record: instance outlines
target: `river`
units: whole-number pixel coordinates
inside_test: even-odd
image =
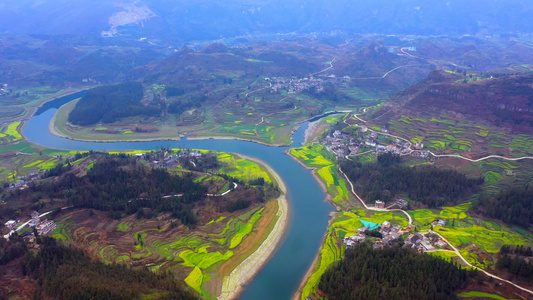
[[[256,143],[236,140],[196,140],[133,142],[108,142],[104,143],[77,141],[55,136],[49,132],[48,125],[59,106],[82,95],[78,93],[76,96],[71,95],[57,99],[46,104],[28,121],[23,133],[32,143],[56,149],[87,151],[92,150],[154,150],[162,147],[181,148],[185,147],[239,153],[258,158],[271,166],[281,177],[285,182],[288,190],[287,197],[289,203],[290,219],[288,227],[277,251],[256,276],[246,285],[239,299],[290,299],[297,290],[300,283],[318,251],[328,224],[329,214],[334,207],[324,201],[326,195],[312,175],[310,170],[304,168],[283,152],[290,147],[271,147]],[[293,135],[293,145],[298,146],[304,142],[304,133],[309,123],[304,123]]]

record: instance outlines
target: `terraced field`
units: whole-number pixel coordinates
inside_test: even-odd
[[[263,217],[268,218],[261,222],[262,227],[273,221],[277,210],[277,205],[267,205],[266,207],[253,209],[243,214],[230,217],[222,216],[203,225],[192,231],[182,226],[174,228],[167,219],[154,219],[139,221],[133,216],[126,217],[119,222],[111,220],[100,214],[94,214],[91,220],[87,218],[88,210],[76,211],[61,217],[57,222],[59,226],[51,235],[66,242],[71,242],[81,245],[91,253],[107,263],[122,263],[126,262],[135,266],[145,266],[154,271],[171,271],[176,274],[201,295],[208,298],[213,296],[206,286],[210,281],[211,276],[216,275],[218,270],[223,263],[233,259],[240,262],[244,257],[241,248],[242,243],[246,243],[245,248],[250,248],[246,239],[252,232],[258,231],[258,223]]]
[[[309,144],[300,148],[293,148],[290,150],[290,154],[307,167],[315,169],[315,173],[320,180],[325,186],[334,203],[343,207],[347,205],[350,200],[350,193],[348,189],[346,180],[338,173],[337,168],[338,166],[335,157],[320,144]]]
[[[223,173],[227,175],[244,181],[248,181],[255,180],[261,178],[265,179],[265,183],[271,183],[273,182],[270,176],[267,171],[263,169],[260,165],[252,161],[240,158],[232,154],[219,152],[217,155],[218,160],[227,166],[219,169],[219,173]]]
[[[457,122],[450,119],[444,115],[439,118],[423,119],[402,115],[400,119],[388,121],[389,129],[396,134],[409,139],[413,142],[423,142],[426,148],[439,154],[444,153],[448,154],[455,153],[476,158],[490,154],[502,154],[509,157],[519,157],[533,154],[533,138],[531,135],[519,134],[514,135],[501,132],[496,128],[489,127],[476,124],[470,124]]]

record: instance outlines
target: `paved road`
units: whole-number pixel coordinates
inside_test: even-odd
[[[492,158],[496,158],[509,161],[516,161],[528,159],[533,159],[533,157],[529,156],[522,157],[516,158],[510,158],[502,156],[495,155],[491,155],[487,156],[477,159],[472,159],[459,155],[452,155],[454,154],[446,155],[437,155],[430,151],[427,151],[431,154],[436,157],[453,157],[462,159],[467,160],[471,162],[477,162]]]
[[[13,234],[16,232],[19,232],[31,222],[31,219],[26,222],[20,225],[20,226],[13,230],[8,233],[9,234],[4,235],[4,238],[7,239]],[[40,218],[45,216],[53,212],[54,211],[49,211],[40,215],[39,216]],[[69,208],[70,208],[70,206],[68,207],[63,207],[62,210]]]
[[[510,158],[502,156],[496,155],[489,155],[481,158],[475,159],[471,159],[460,155],[450,154],[437,155],[431,151],[425,150],[435,157],[439,158],[440,157],[453,157],[466,160],[472,162],[478,162],[489,159],[494,158],[510,161],[518,161],[528,159],[532,159],[533,161],[533,156],[528,156],[516,158]],[[412,143],[408,140],[404,138],[394,135],[373,130],[368,128],[369,131],[375,132],[375,133],[392,137],[408,142],[411,147]],[[355,114],[352,116],[361,122],[365,123],[368,122],[360,118]],[[407,154],[410,154],[416,151],[411,149],[411,151]]]

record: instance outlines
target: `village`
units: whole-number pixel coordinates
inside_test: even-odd
[[[340,81],[346,81],[350,80],[350,76],[338,77],[332,74],[331,74],[326,76],[320,76],[325,79],[323,79],[312,76],[302,78],[294,77],[279,77],[265,78],[265,81],[269,82],[270,86],[269,87],[271,93],[277,93],[283,90],[287,90],[288,94],[292,94],[308,90],[316,93],[320,93],[325,91],[324,86],[325,83],[330,83],[334,84]]]
[[[185,169],[194,170],[198,170],[201,168],[216,168],[217,164],[217,160],[216,155],[195,150],[178,150],[176,151],[168,149],[163,149],[159,151],[142,154],[137,154],[135,155],[137,159],[146,161],[154,168],[164,168],[180,166]]]
[[[381,132],[371,131],[366,126],[362,126],[360,130],[363,135],[354,135],[344,133],[339,130],[336,130],[324,137],[320,142],[325,146],[328,151],[336,156],[339,161],[349,156],[355,156],[371,152],[377,154],[387,153],[386,152],[401,156],[410,155],[414,157],[428,158],[431,154],[427,151],[423,150],[424,144],[419,142],[413,145],[407,141],[387,135],[387,129],[381,129]]]
[[[0,84],[0,96],[4,96],[10,93],[12,91],[8,88],[8,84]]]
[[[289,94],[300,92],[306,90],[313,90],[318,93],[324,91],[323,85],[324,81],[322,79],[311,77],[300,78],[292,77],[279,77],[265,78],[265,80],[270,82],[270,89],[271,93],[276,93],[282,90],[287,90]]]
[[[339,130],[335,130],[332,134],[325,137],[321,142],[325,146],[328,151],[336,156],[338,160],[342,160],[347,156],[355,156],[362,153],[374,152],[374,153],[379,154],[387,152],[398,155],[406,155],[412,152],[411,146],[408,142],[398,139],[394,139],[391,137],[386,140],[379,137],[378,133],[372,131],[368,134],[359,138],[356,136],[344,133]],[[361,130],[362,134],[368,132],[368,129],[364,125]]]
[[[34,229],[31,231],[24,231],[20,236],[29,243],[33,243],[35,240],[35,233],[37,233],[37,236],[44,236],[48,234],[57,228],[57,226],[53,220],[41,219],[45,214],[40,215],[36,210],[31,213],[31,219],[21,225],[17,228],[20,223],[20,219],[7,221],[4,225],[9,232],[3,237],[7,239],[12,234],[16,232],[23,231],[25,226],[29,226],[29,228]]]
[[[365,242],[367,239],[373,241],[373,249],[383,249],[384,247],[399,246],[412,249],[421,252],[432,252],[441,249],[446,249],[448,246],[447,242],[443,240],[436,234],[431,231],[422,233],[416,232],[416,226],[410,225],[403,229],[398,225],[392,225],[389,221],[385,221],[381,224],[374,223],[361,220],[359,221],[364,225],[356,230],[356,234],[344,237],[343,242],[347,247],[352,248],[357,244]],[[446,222],[442,220],[435,220],[431,225],[443,227],[446,226]]]

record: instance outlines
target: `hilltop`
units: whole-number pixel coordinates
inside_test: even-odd
[[[415,142],[423,142],[426,149],[445,153],[458,152],[470,157],[478,157],[482,154],[501,154],[511,156],[518,156],[531,153],[531,146],[533,142],[530,137],[533,132],[533,75],[503,76],[499,78],[489,77],[482,77],[478,74],[463,74],[449,71],[435,70],[430,73],[427,78],[395,95],[382,107],[371,114],[371,123],[380,125]]]

